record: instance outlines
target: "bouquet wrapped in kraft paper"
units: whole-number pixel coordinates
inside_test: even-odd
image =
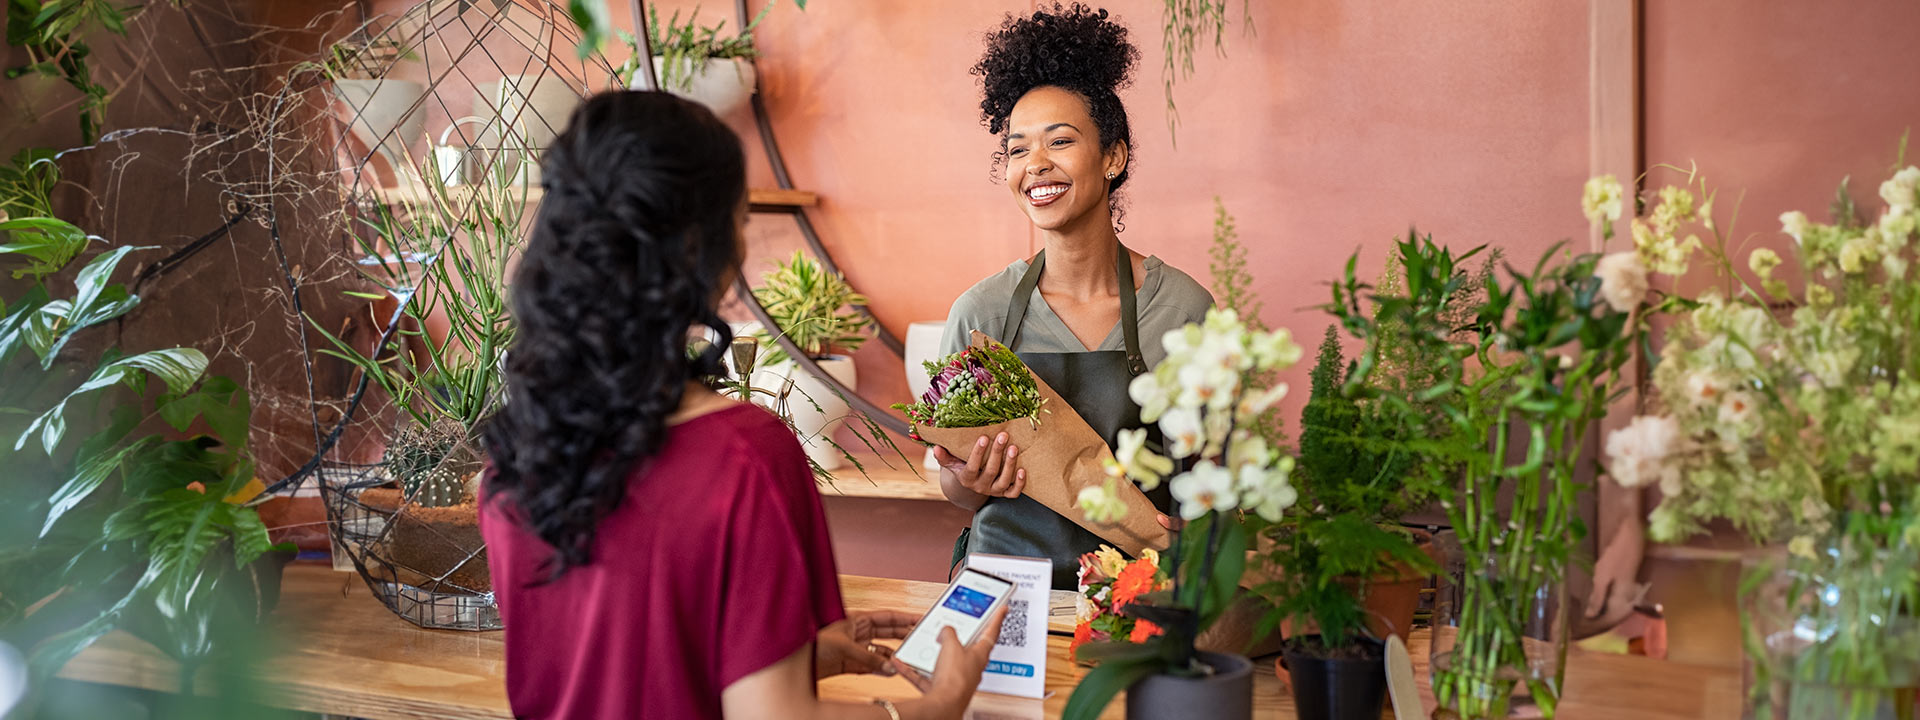
[[[1155,520],[1158,511],[1144,494],[1129,482],[1120,483],[1119,498],[1128,508],[1121,521],[1110,523],[1094,522],[1076,504],[1082,489],[1104,486],[1107,477],[1102,461],[1113,456],[1105,441],[1050,387],[1031,372],[1012,350],[975,330],[969,348],[940,360],[925,363],[932,384],[919,403],[894,405],[912,420],[915,440],[943,447],[958,457],[968,457],[979,437],[1005,432],[1011,444],[1020,448],[1019,463],[1027,478],[1025,494],[1134,557],[1147,549],[1164,549],[1169,543],[1169,532]]]

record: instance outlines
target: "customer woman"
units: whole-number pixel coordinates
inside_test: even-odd
[[[1000,622],[966,646],[946,630],[936,672],[920,701],[834,706],[815,699],[816,677],[882,669],[885,655],[869,640],[904,636],[914,618],[896,613],[847,614],[843,609],[821,505],[802,451],[785,424],[761,408],[722,399],[697,381],[720,371],[718,345],[690,357],[689,333],[699,326],[730,337],[715,308],[741,260],[740,232],[746,213],[743,153],[735,135],[702,106],[662,93],[618,92],[591,98],[545,154],[546,194],[512,285],[512,308],[519,330],[506,367],[507,402],[483,435],[493,465],[484,482],[482,529],[506,633],[507,695],[520,718],[958,718],[979,680]]]
[[[1044,240],[1045,249],[975,284],[952,305],[943,344],[945,352],[959,352],[975,329],[1006,343],[1112,445],[1120,430],[1139,426],[1139,408],[1127,397],[1128,382],[1165,356],[1160,339],[1169,331],[1202,320],[1213,299],[1206,289],[1178,269],[1127,248],[1119,239],[1120,192],[1131,176],[1131,128],[1117,91],[1129,84],[1139,52],[1127,39],[1127,30],[1102,11],[1076,4],[1042,9],[1027,16],[1010,16],[987,40],[987,51],[971,71],[983,79],[982,122],[1000,140],[1007,192]],[[1050,558],[1057,590],[1075,587],[1078,555],[1098,549],[1101,539],[1022,493],[1027,483],[1051,480],[1028,477],[1019,467],[1018,451],[1003,435],[981,438],[966,458],[939,450],[942,490],[952,503],[975,512],[969,532],[960,539],[965,551]],[[1164,487],[1148,495],[1166,513],[1171,501]]]

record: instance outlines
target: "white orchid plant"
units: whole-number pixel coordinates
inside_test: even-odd
[[[1165,360],[1130,383],[1129,394],[1142,408],[1142,422],[1157,424],[1165,443],[1164,455],[1150,448],[1146,429],[1123,431],[1113,458],[1106,461],[1107,485],[1083,490],[1078,499],[1081,509],[1098,522],[1114,522],[1126,512],[1116,493],[1120,482],[1135,482],[1150,492],[1166,482],[1185,524],[1165,562],[1174,588],[1128,605],[1125,612],[1166,630],[1138,644],[1088,644],[1078,654],[1101,661],[1069,698],[1065,718],[1096,717],[1118,691],[1150,672],[1190,675],[1206,672],[1195,660],[1194,639],[1222,613],[1238,592],[1251,536],[1265,523],[1277,522],[1298,497],[1289,479],[1295,459],[1269,444],[1255,429],[1262,416],[1287,396],[1287,384],[1261,381],[1297,363],[1303,354],[1288,330],[1252,330],[1232,309],[1210,309],[1203,323],[1189,325],[1164,335]]]
[[[1293,366],[1303,354],[1287,329],[1265,332],[1249,329],[1230,308],[1210,310],[1203,324],[1191,324],[1166,334],[1162,341],[1168,357],[1149,373],[1134,378],[1128,394],[1142,409],[1142,422],[1157,423],[1166,444],[1164,457],[1147,448],[1147,429],[1122,431],[1115,457],[1107,462],[1108,486],[1084,489],[1079,499],[1082,508],[1098,521],[1113,522],[1123,510],[1113,493],[1122,478],[1130,478],[1151,491],[1174,471],[1176,459],[1188,468],[1168,481],[1182,519],[1193,521],[1209,513],[1245,509],[1275,523],[1297,497],[1289,481],[1294,459],[1271,446],[1251,428],[1261,415],[1284,399],[1289,389],[1285,382],[1256,387],[1257,376]]]
[[[1824,599],[1794,608],[1802,635],[1819,639],[1799,654],[1790,671],[1795,682],[1866,688],[1845,698],[1820,698],[1853,718],[1870,717],[1887,699],[1871,690],[1920,683],[1920,631],[1910,619],[1920,608],[1920,379],[1920,285],[1911,276],[1920,206],[1920,168],[1908,166],[1878,187],[1885,210],[1863,222],[1843,183],[1829,224],[1815,223],[1798,210],[1781,215],[1781,232],[1792,238],[1796,273],[1784,273],[1780,253],[1764,247],[1751,250],[1740,274],[1711,215],[1712,196],[1701,182],[1663,189],[1648,219],[1634,221],[1635,259],[1660,274],[1683,275],[1694,250],[1703,248],[1730,289],[1666,303],[1678,309],[1654,373],[1655,411],[1606,438],[1609,475],[1624,487],[1658,486],[1664,499],[1649,517],[1654,540],[1678,541],[1724,519],[1760,543],[1786,543],[1794,559],[1789,575]],[[1749,629],[1749,651],[1771,672],[1768,642]],[[1715,242],[1703,245],[1686,228],[1705,228]],[[1707,201],[1694,208],[1695,186]],[[1797,600],[1814,595],[1796,590],[1788,596]],[[1589,193],[1619,197],[1615,188]]]

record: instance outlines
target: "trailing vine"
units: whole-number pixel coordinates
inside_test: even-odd
[[[1218,55],[1225,56],[1225,33],[1228,0],[1165,0],[1163,12],[1163,44],[1165,51],[1165,61],[1162,74],[1169,132],[1177,147],[1178,108],[1174,99],[1175,80],[1190,78],[1195,70],[1194,60],[1196,48],[1210,39]],[[1243,26],[1248,34],[1253,31],[1250,5],[1243,2]]]

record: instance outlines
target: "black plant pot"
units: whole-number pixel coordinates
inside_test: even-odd
[[[1303,636],[1288,644],[1284,654],[1299,720],[1373,720],[1380,717],[1387,690],[1383,645],[1376,640],[1359,639],[1372,656],[1366,659],[1333,659],[1317,657],[1297,650],[1299,643],[1318,644],[1319,636]]]
[[[1183,677],[1161,674],[1152,675],[1128,688],[1126,695],[1126,715],[1129,720],[1149,720],[1203,718],[1210,720],[1249,720],[1252,716],[1253,665],[1246,657],[1218,653],[1198,652],[1199,661],[1215,669],[1213,675],[1201,677]]]

